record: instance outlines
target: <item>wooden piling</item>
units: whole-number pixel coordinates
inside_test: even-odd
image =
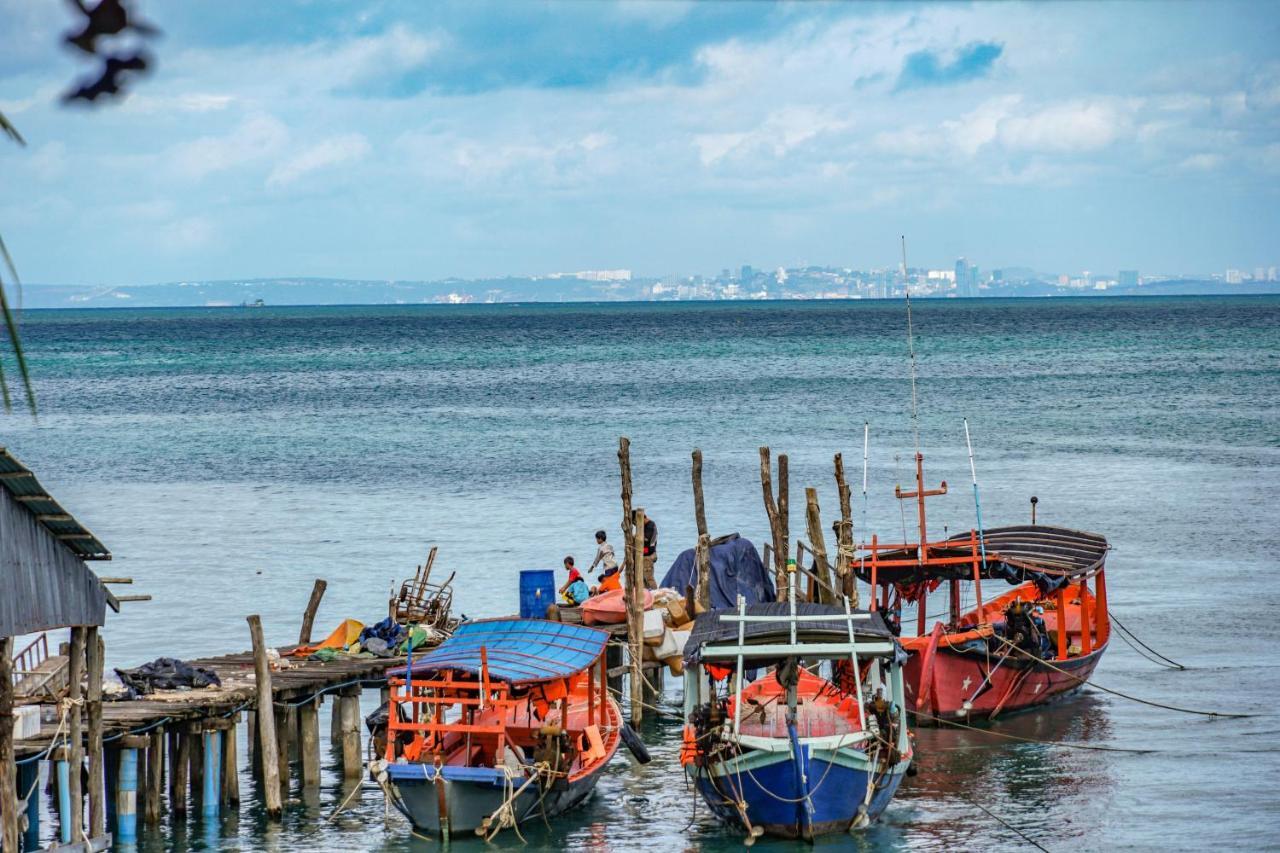
[[[304,614],[299,636],[298,645],[309,645],[311,641],[311,633],[316,613],[327,587],[327,582],[322,579],[315,579],[313,589]]]
[[[340,755],[342,742],[341,715],[339,696],[335,695],[331,695],[329,703],[331,707],[330,716],[330,753],[335,756]]]
[[[84,666],[86,654],[86,627],[74,625],[71,629],[71,640],[69,669],[70,687],[69,696],[71,707],[68,714],[69,766],[68,790],[70,812],[68,816],[72,842],[82,841],[84,834],[83,811],[83,793],[81,775],[84,762],[83,731],[83,719],[82,715]]]
[[[775,499],[771,469],[770,450],[766,445],[759,448],[761,482],[766,512],[768,517],[773,545],[775,584],[779,601],[785,601],[787,594],[786,562],[789,552],[789,505],[788,456],[780,454],[777,461],[778,475],[777,495]]]
[[[836,535],[838,554],[835,567],[842,592],[850,601],[850,606],[855,609],[860,607],[856,576],[850,563],[854,550],[852,513],[851,506],[851,490],[846,480],[842,454],[836,453],[833,460],[840,510],[840,519],[837,523]]]
[[[202,796],[202,815],[206,818],[213,818],[219,816],[221,804],[221,773],[222,769],[221,750],[222,740],[220,732],[213,728],[206,728],[201,735],[203,739],[203,775],[201,780]]]
[[[102,692],[104,653],[104,645],[97,626],[91,626],[86,629],[86,647],[88,678],[86,705],[88,720],[88,787],[89,809],[89,837],[94,840],[106,835],[106,810],[105,806],[102,704]],[[136,776],[136,762],[134,770]]]
[[[238,763],[237,756],[238,746],[237,725],[239,714],[238,712],[226,720],[229,724],[222,730],[222,771],[221,800],[224,806],[236,806],[240,800]]]
[[[247,617],[251,633],[254,657],[257,700],[257,724],[263,772],[263,789],[268,817],[279,818],[282,813],[279,760],[273,709],[273,696],[270,671],[260,617],[256,614]]]
[[[176,744],[171,763],[170,807],[172,817],[181,818],[186,816],[188,808],[188,790],[190,775],[190,739],[185,730],[178,729],[173,732],[174,741],[170,745]]]
[[[14,642],[12,637],[0,638],[0,849],[16,851],[18,847],[19,828],[18,801],[14,741],[14,688],[12,655]]]
[[[149,745],[150,739],[145,736],[126,736],[115,743],[119,761],[114,793],[116,820],[114,840],[123,843],[134,843],[137,838],[137,794],[139,786],[139,750]]]
[[[339,706],[341,717],[343,774],[345,779],[359,779],[363,774],[363,764],[361,752],[360,713],[359,701],[361,689],[358,685],[342,688],[339,697]]]
[[[165,736],[163,727],[152,730],[149,734],[149,742],[147,753],[146,783],[143,810],[143,817],[145,825],[154,826],[159,823],[161,814],[161,802],[163,794],[164,768],[163,770]]]
[[[831,594],[832,582],[816,488],[805,488],[807,529],[810,542],[810,551],[814,558],[813,570],[819,582],[815,591],[817,601],[824,603],[833,603],[835,596]]]
[[[321,780],[318,699],[300,706],[299,711],[299,737],[302,766],[302,779],[304,788],[318,786]]]
[[[628,651],[630,659],[630,672],[631,720],[633,725],[639,725],[643,717],[642,691],[643,683],[642,665],[643,659],[643,618],[645,594],[643,549],[645,514],[644,509],[634,509],[633,514],[633,544],[629,571],[627,577],[627,596]]]
[[[633,534],[632,489],[632,476],[629,449],[629,439],[625,437],[619,437],[618,457],[621,477],[622,527],[623,567],[624,572],[633,555],[633,535],[643,536],[643,530],[637,531]]]
[[[702,451],[695,448],[692,452],[692,484],[698,537],[695,555],[697,562],[698,578],[696,603],[705,609],[710,609],[709,591],[710,577],[710,543],[705,511],[702,478]]]
[[[187,752],[189,764],[188,776],[190,787],[190,793],[193,811],[202,812],[204,801],[204,793],[203,780],[205,776],[205,755],[202,723],[197,722],[188,724],[183,735],[188,742]]]

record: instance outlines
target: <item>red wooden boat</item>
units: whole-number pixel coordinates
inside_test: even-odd
[[[1039,524],[972,531],[936,541],[928,541],[924,498],[947,493],[945,481],[935,490],[925,491],[922,454],[916,454],[916,491],[895,490],[897,498],[917,500],[919,539],[914,543],[882,543],[874,536],[860,547],[850,566],[856,575],[871,585],[871,608],[892,617],[908,602],[917,607],[916,635],[900,638],[910,657],[904,668],[908,706],[919,725],[942,724],[949,720],[987,719],[1055,701],[1078,690],[1093,673],[1109,642],[1104,561],[1109,545],[1101,535]],[[927,626],[929,594],[945,583],[948,592],[947,620]],[[983,581],[1004,581],[1017,586],[991,599],[983,599]],[[970,585],[977,605],[962,610],[962,585]]]
[[[581,605],[581,621],[587,625],[597,625],[618,624],[626,621],[627,614],[623,590],[614,590],[590,597]],[[653,600],[652,592],[645,590],[644,609],[647,610],[652,606]]]

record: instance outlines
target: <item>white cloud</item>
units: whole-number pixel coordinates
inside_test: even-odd
[[[329,138],[302,149],[296,154],[276,166],[269,175],[266,182],[268,187],[280,187],[291,184],[311,172],[339,165],[351,164],[364,158],[370,150],[370,145],[364,136],[358,133],[350,133]]]
[[[1126,128],[1127,120],[1114,105],[1102,102],[1077,101],[1072,103],[1051,106],[1027,115],[1006,117],[998,123],[998,139],[1004,147],[1016,150],[1067,153],[1096,151],[1111,145]]]
[[[1219,167],[1223,162],[1222,156],[1218,154],[1205,152],[1201,152],[1187,157],[1180,162],[1179,168],[1190,171],[1210,171]]]
[[[221,136],[206,136],[178,145],[170,154],[171,169],[179,177],[190,180],[198,180],[208,175],[265,160],[280,150],[289,139],[289,130],[279,119],[267,114],[256,114],[248,117],[229,133]]]

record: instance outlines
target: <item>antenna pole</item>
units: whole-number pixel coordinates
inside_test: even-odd
[[[867,519],[868,497],[868,468],[869,446],[869,422],[864,422],[864,465],[862,483],[862,522],[864,534],[864,543],[869,531]],[[865,574],[865,548],[860,559],[860,567]]]
[[[917,372],[910,295],[910,286],[908,274],[905,235],[901,235],[902,262],[908,331],[908,339],[910,363],[911,397],[911,414],[916,456],[920,457],[920,437],[918,415]]]
[[[986,558],[984,530],[981,513],[978,482],[976,476],[976,469],[967,418],[963,419],[966,442],[971,472],[979,541],[982,560],[985,566]]]

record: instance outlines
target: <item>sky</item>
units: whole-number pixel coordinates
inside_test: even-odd
[[[418,280],[629,267],[638,275],[713,273],[737,265],[889,267],[898,261],[898,235],[907,234],[911,266],[948,267],[961,255],[986,268],[1017,265],[1050,272],[1202,273],[1280,264],[1280,3],[822,4],[639,2],[396,2],[136,0],[135,9],[164,32],[151,44],[156,66],[125,98],[92,107],[63,106],[59,97],[91,67],[60,44],[75,22],[71,3],[0,0],[0,109],[25,136],[27,147],[0,143],[0,231],[26,283],[114,284],[288,276]]]

